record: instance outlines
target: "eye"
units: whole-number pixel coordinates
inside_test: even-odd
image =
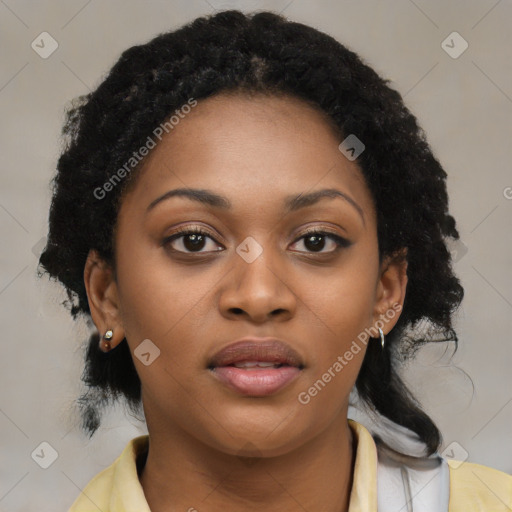
[[[162,241],[164,246],[172,246],[176,241],[180,242],[174,245],[182,246],[179,248],[172,248],[173,251],[188,254],[186,253],[205,252],[213,252],[221,250],[223,248],[219,248],[208,251],[201,251],[206,244],[206,239],[214,240],[209,232],[197,226],[189,226],[177,231],[171,236]]]
[[[194,253],[202,253],[215,252],[223,249],[218,244],[216,249],[203,251],[202,250],[207,244],[207,239],[215,241],[212,235],[207,231],[198,226],[188,226],[177,231],[172,235],[163,241],[163,246],[170,246],[173,251],[187,254]],[[309,253],[333,253],[343,247],[349,247],[351,242],[331,232],[314,229],[307,231],[293,243],[296,244],[301,240]],[[330,239],[330,245],[332,250],[322,251]],[[180,246],[179,248],[172,247],[173,244]],[[174,244],[178,241],[180,243]]]
[[[337,251],[341,248],[345,248],[350,246],[351,242],[340,236],[331,232],[312,229],[307,231],[301,237],[297,239],[296,243],[299,241],[303,241],[303,245],[309,250],[307,252],[319,253],[326,247],[326,240],[330,239],[331,243],[330,246],[333,250],[323,251],[323,253],[333,253]]]

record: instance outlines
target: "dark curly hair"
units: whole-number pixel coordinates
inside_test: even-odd
[[[69,300],[64,301],[75,320],[80,313],[91,323],[91,319],[83,276],[84,266],[89,250],[94,248],[115,271],[114,244],[117,214],[121,199],[136,178],[140,163],[106,199],[98,200],[92,192],[109,180],[169,115],[193,98],[198,100],[222,92],[241,92],[247,94],[287,95],[299,98],[318,109],[344,137],[354,133],[366,146],[356,161],[365,177],[376,208],[380,262],[386,256],[406,258],[408,283],[404,306],[395,328],[389,333],[384,354],[377,343],[370,343],[356,381],[356,391],[366,407],[419,434],[429,456],[440,448],[441,433],[396,373],[399,360],[410,357],[423,342],[458,341],[451,320],[465,293],[453,271],[448,238],[459,239],[454,219],[448,212],[447,175],[433,153],[415,117],[406,109],[400,94],[350,50],[325,33],[272,12],[243,13],[233,9],[197,19],[172,32],[163,33],[146,43],[126,49],[94,92],[81,96],[68,108],[62,134],[66,141],[53,182],[47,244],[38,261],[45,271],[64,285]],[[98,349],[99,333],[93,333],[88,342],[82,379],[88,390],[78,398],[83,429],[91,438],[100,425],[102,407],[121,396],[135,413],[141,410],[141,385],[126,340],[108,354]],[[426,323],[429,329],[414,329]]]

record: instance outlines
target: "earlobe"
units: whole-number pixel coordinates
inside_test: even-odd
[[[113,270],[109,264],[99,256],[96,250],[90,250],[84,268],[84,280],[92,319],[100,335],[100,348],[105,352],[116,346],[124,339],[124,332],[121,317],[117,287]]]
[[[383,330],[385,334],[389,333],[396,324],[400,316],[404,303],[408,279],[407,274],[407,249],[385,259],[382,263],[377,291],[373,322],[381,321],[385,318]]]

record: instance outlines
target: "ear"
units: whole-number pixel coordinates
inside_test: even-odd
[[[110,329],[113,331],[113,336],[110,340],[110,345],[112,349],[116,346],[124,339],[125,335],[121,317],[117,286],[113,270],[109,264],[99,256],[96,250],[90,250],[84,268],[84,281],[86,289],[90,311],[94,323],[101,337]],[[100,343],[100,347],[104,352],[103,345]]]
[[[383,334],[388,334],[396,324],[403,308],[408,280],[407,275],[407,249],[405,248],[384,259],[381,265],[379,280],[377,284],[375,308],[373,314],[373,325],[382,326]]]

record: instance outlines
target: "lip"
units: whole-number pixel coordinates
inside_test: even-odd
[[[213,367],[226,366],[240,362],[247,361],[255,361],[270,362],[298,367],[303,367],[302,357],[287,343],[277,338],[262,338],[246,337],[232,343],[223,348],[214,355],[209,363],[209,367]]]
[[[300,373],[304,367],[304,363],[297,351],[280,339],[274,338],[257,338],[247,337],[230,344],[216,353],[209,362],[208,368],[215,377],[221,382],[233,390],[245,396],[267,396],[275,393],[291,383]],[[266,368],[254,367],[249,369],[235,367],[234,364],[243,362],[254,361],[274,363],[282,366],[275,368]]]

